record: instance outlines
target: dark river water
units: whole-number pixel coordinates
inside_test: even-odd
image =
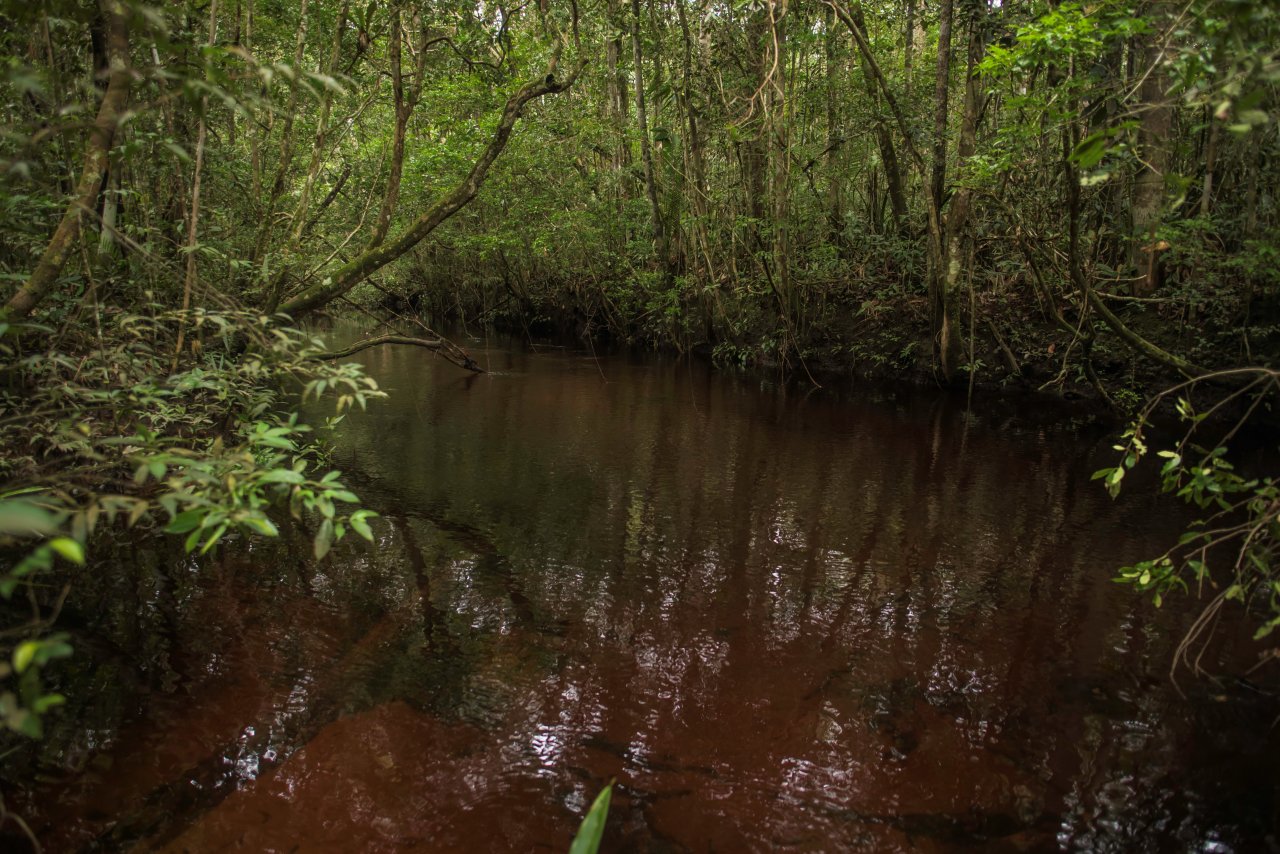
[[[11,797],[51,850],[565,852],[585,809],[602,786],[617,780],[603,851],[1264,851],[1277,845],[1277,700],[1238,680],[1258,652],[1246,634],[1221,631],[1202,662],[1223,680],[1169,679],[1169,661],[1197,606],[1181,599],[1162,608],[1111,581],[1119,564],[1159,553],[1186,523],[1177,505],[1136,488],[1114,503],[1089,475],[1114,457],[1106,430],[1040,411],[1042,402],[1003,403],[860,387],[815,390],[684,362],[469,341],[490,374],[474,377],[411,347],[367,351],[359,357],[391,396],[338,427],[334,460],[380,518],[375,545],[345,540],[316,565],[304,530],[278,541],[232,544],[213,558],[155,570],[133,595],[158,665],[132,685],[102,652],[90,721],[49,745],[41,789]]]

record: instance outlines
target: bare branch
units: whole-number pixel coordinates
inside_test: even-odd
[[[403,345],[420,347],[437,353],[450,362],[475,373],[485,373],[484,369],[457,347],[444,338],[427,339],[393,334],[388,334],[362,340],[341,350],[329,351],[311,356],[313,360],[328,361],[345,358],[372,347],[384,345]]]

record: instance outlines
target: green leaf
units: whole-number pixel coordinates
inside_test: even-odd
[[[351,527],[355,532],[368,541],[373,542],[374,538],[373,533],[365,518],[353,515],[349,520]]]
[[[36,664],[42,666],[52,660],[71,656],[74,650],[68,642],[66,634],[58,634],[52,636],[41,643],[37,651],[35,660]]]
[[[53,707],[64,704],[66,699],[63,695],[55,693],[39,697],[32,705],[32,710],[37,714],[45,714]]]
[[[197,508],[185,511],[174,518],[166,527],[164,531],[171,534],[183,534],[198,528],[208,511],[204,508]]]
[[[1108,138],[1112,132],[1109,128],[1090,135],[1080,142],[1072,152],[1069,158],[1082,169],[1090,169],[1102,160],[1106,153]]]
[[[1238,117],[1241,122],[1253,126],[1262,126],[1268,124],[1270,120],[1269,116],[1265,111],[1256,109],[1250,109],[1246,110],[1242,110],[1238,113]]]
[[[18,732],[33,739],[40,739],[43,735],[43,727],[40,719],[37,715],[26,709],[20,709],[10,716],[6,722],[9,727]]]
[[[205,554],[213,548],[221,538],[228,528],[228,523],[222,522],[208,538],[201,549],[200,554]]]
[[[304,482],[304,477],[298,472],[288,469],[274,469],[264,473],[259,477],[259,481],[263,483],[276,483],[299,484]]]
[[[28,501],[18,500],[2,500],[0,504],[0,533],[19,536],[48,536],[57,532],[60,520],[59,515],[47,509]]]
[[[613,782],[611,781],[599,794],[582,822],[570,848],[570,854],[597,854],[602,840],[611,799]]]
[[[65,559],[78,565],[83,565],[85,561],[85,556],[83,548],[80,543],[73,539],[65,537],[59,537],[50,541],[49,545],[56,552]]]
[[[264,517],[251,517],[243,520],[243,524],[247,527],[256,532],[271,537],[278,536],[279,532],[277,527],[268,519]]]
[[[332,545],[334,538],[334,527],[332,519],[326,518],[321,524],[314,541],[314,549],[315,557],[319,560],[323,559],[329,551]]]
[[[19,644],[14,651],[12,657],[14,671],[20,674],[24,672],[31,664],[35,657],[36,653],[39,649],[39,642],[29,640]]]
[[[30,486],[11,490],[0,494],[0,500],[5,500],[13,498],[17,496],[44,492],[47,487],[39,486]]]

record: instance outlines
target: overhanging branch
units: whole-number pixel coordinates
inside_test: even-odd
[[[284,303],[278,310],[295,318],[345,294],[376,271],[402,256],[425,238],[448,218],[468,204],[478,193],[492,165],[504,149],[525,105],[540,97],[565,91],[575,83],[585,64],[580,62],[566,79],[558,80],[555,75],[559,56],[557,48],[545,75],[524,85],[508,99],[492,138],[463,181],[424,212],[396,239],[370,248],[314,285]]]
[[[370,348],[382,345],[401,345],[416,346],[435,352],[455,365],[476,373],[485,373],[483,369],[462,350],[444,338],[427,339],[393,334],[389,334],[365,339],[343,349],[314,354],[311,359],[321,361],[330,361],[345,358]]]

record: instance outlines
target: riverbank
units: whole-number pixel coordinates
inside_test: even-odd
[[[1040,403],[1065,400],[1075,411],[1123,422],[1151,398],[1183,379],[1178,372],[1138,354],[1106,326],[1086,314],[1086,324],[1071,310],[1063,312],[1072,332],[1048,320],[1039,306],[1013,294],[984,294],[977,302],[972,336],[967,329],[964,362],[949,378],[942,373],[936,358],[924,296],[893,291],[851,288],[833,292],[801,329],[782,326],[768,300],[721,296],[714,315],[704,305],[686,304],[670,322],[655,324],[650,313],[628,315],[607,311],[593,301],[578,306],[554,300],[528,301],[447,298],[419,288],[408,299],[381,295],[376,308],[401,316],[426,311],[441,324],[466,329],[487,324],[500,331],[527,339],[588,344],[595,348],[624,347],[693,356],[725,369],[777,372],[816,384],[847,378],[969,393],[970,389]],[[1120,307],[1121,319],[1163,348],[1197,354],[1196,347],[1233,333],[1164,322],[1135,302]]]

